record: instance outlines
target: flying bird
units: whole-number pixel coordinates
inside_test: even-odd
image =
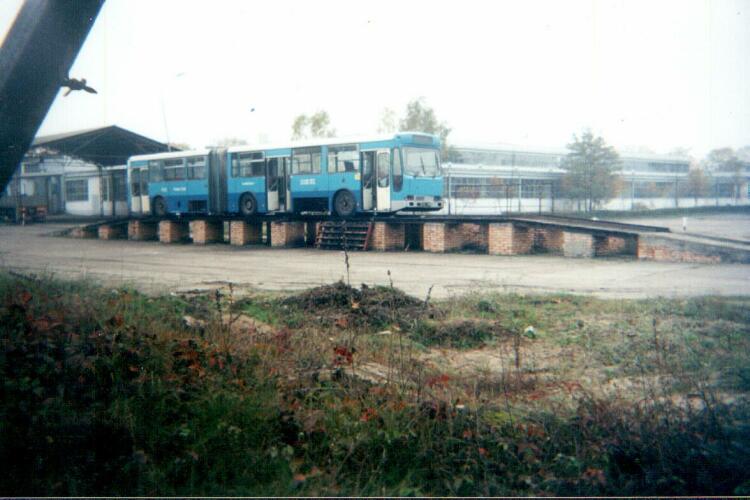
[[[83,90],[89,93],[96,94],[98,93],[94,88],[87,86],[87,80],[84,78],[79,80],[72,78],[64,78],[61,85],[63,87],[67,87],[68,89],[64,95],[66,98],[72,91]]]

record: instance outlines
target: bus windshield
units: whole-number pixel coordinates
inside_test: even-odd
[[[408,175],[417,176],[425,176],[434,177],[440,174],[438,152],[430,149],[416,148],[408,148],[404,148],[405,164],[405,170]]]

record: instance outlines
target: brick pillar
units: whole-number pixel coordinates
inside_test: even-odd
[[[162,243],[175,243],[184,240],[188,235],[187,227],[184,223],[166,220],[159,221],[159,241]]]
[[[381,251],[396,250],[400,250],[404,249],[406,242],[406,230],[404,224],[396,224],[380,222],[376,222],[373,226],[369,247],[375,250]]]
[[[561,255],[563,252],[563,232],[560,228],[540,227],[534,228],[534,250],[536,250],[548,253]]]
[[[423,226],[423,251],[441,253],[445,251],[445,223],[425,223]]]
[[[249,244],[262,244],[262,223],[248,223],[244,221],[230,221],[230,245],[241,246]]]
[[[97,231],[99,239],[106,240],[117,239],[121,238],[125,236],[125,229],[122,224],[114,225],[108,224],[104,224],[99,226]]]
[[[190,232],[192,233],[192,241],[196,244],[202,244],[213,243],[222,240],[222,227],[221,222],[217,222],[204,220],[194,220],[189,223]]]
[[[490,223],[488,229],[488,253],[494,255],[513,255],[513,223]]]
[[[137,220],[131,220],[128,224],[128,239],[133,240],[152,240],[157,238],[156,223],[148,223]]]
[[[495,255],[511,255],[531,253],[534,241],[534,230],[525,226],[517,226],[509,222],[507,223],[493,223],[489,224],[488,233],[488,253]]]
[[[584,258],[589,258],[594,256],[594,238],[592,234],[563,231],[563,254],[565,257]]]
[[[305,224],[302,222],[271,222],[271,233],[270,231],[271,246],[276,247],[285,247],[304,246],[305,240]]]

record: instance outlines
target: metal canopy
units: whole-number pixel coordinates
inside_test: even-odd
[[[72,157],[76,157],[101,166],[124,165],[130,156],[163,152],[168,151],[167,145],[114,125],[110,126],[88,129],[53,135],[37,137],[32,143],[32,147],[44,147]]]

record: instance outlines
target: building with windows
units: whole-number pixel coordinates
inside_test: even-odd
[[[450,161],[444,164],[445,192],[449,202],[443,213],[462,214],[529,212],[555,212],[574,211],[578,208],[575,202],[564,197],[561,182],[566,171],[561,167],[568,150],[561,148],[527,148],[503,145],[462,144],[451,147]],[[606,210],[648,209],[713,205],[718,206],[748,204],[748,181],[750,177],[750,164],[745,165],[740,172],[726,172],[710,168],[705,171],[701,189],[696,189],[690,178],[691,163],[687,158],[642,154],[620,154],[621,165],[616,196],[598,208]]]
[[[63,214],[108,217],[128,215],[126,173],[127,158],[133,155],[167,151],[167,145],[116,126],[110,126],[47,136],[37,137],[0,197],[0,213],[15,220],[23,209],[32,210],[42,209],[47,214]]]

